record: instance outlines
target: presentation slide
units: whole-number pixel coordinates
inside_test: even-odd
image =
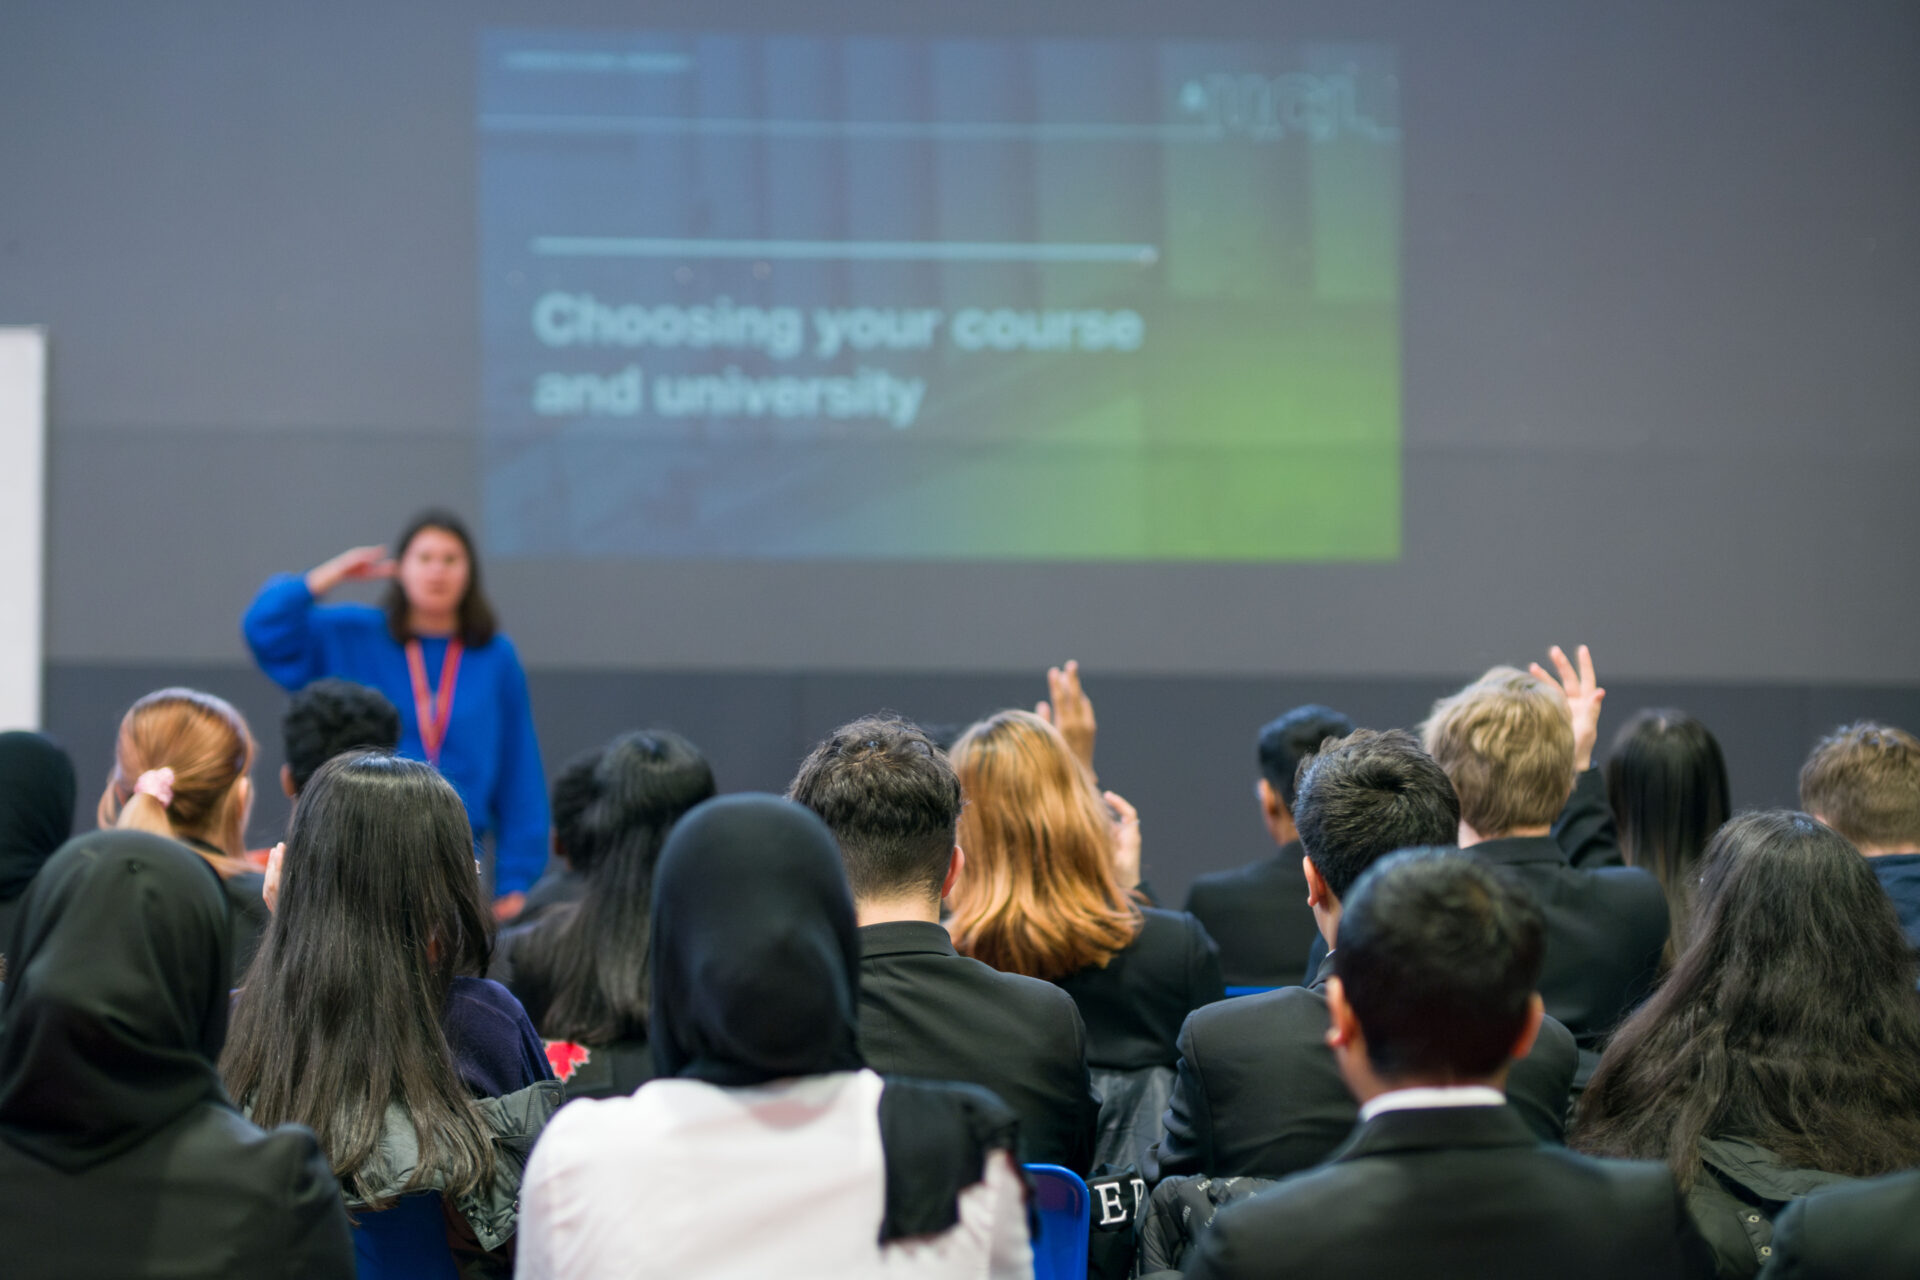
[[[484,536],[490,555],[536,558],[1044,561],[1383,561],[1400,556],[1400,118],[1393,50],[1380,45],[1116,40],[946,40],[499,29],[482,33],[477,104]]]

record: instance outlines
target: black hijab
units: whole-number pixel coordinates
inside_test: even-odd
[[[854,909],[836,843],[819,817],[799,805],[768,795],[740,795],[706,801],[680,819],[665,842],[656,873],[652,903],[650,1036],[658,1075],[690,1077],[725,1087],[861,1068],[856,1032],[859,949]]]
[[[78,1173],[131,1149],[201,1102],[230,1106],[214,1067],[227,1029],[230,947],[227,902],[217,876],[203,858],[174,841],[137,831],[105,831],[79,837],[50,859],[25,896],[17,929],[13,973],[0,998],[0,1139],[68,1173]]]
[[[14,731],[0,734],[0,903],[18,898],[41,867],[71,835],[76,795],[75,771],[67,752],[37,733]],[[0,935],[0,948],[8,941]]]

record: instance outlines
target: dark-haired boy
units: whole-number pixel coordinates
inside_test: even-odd
[[[919,727],[896,717],[876,715],[836,729],[807,756],[787,794],[822,817],[840,847],[861,925],[860,1049],[869,1066],[884,1074],[966,1082],[990,1088],[1020,1116],[1019,1157],[1024,1162],[1056,1163],[1085,1175],[1091,1164],[1098,1107],[1085,1062],[1085,1028],[1070,995],[1051,983],[1003,972],[957,954],[940,920],[941,901],[964,871],[964,855],[954,839],[962,800],[960,785],[945,755]]]
[[[1468,855],[1427,849],[1385,859],[1355,885],[1340,923],[1327,992],[1332,1052],[1360,1107],[1361,1125],[1328,1164],[1222,1210],[1200,1237],[1187,1280],[1282,1280],[1300,1278],[1476,1280],[1489,1276],[1661,1280],[1710,1276],[1714,1266],[1668,1170],[1660,1163],[1602,1161],[1543,1146],[1502,1095],[1510,1068],[1528,1052],[1545,1015],[1537,984],[1546,947],[1545,919],[1523,886]]]

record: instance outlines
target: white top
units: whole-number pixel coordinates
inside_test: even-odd
[[[651,1080],[630,1097],[572,1102],[556,1114],[536,1144],[522,1184],[515,1276],[522,1280],[671,1277],[675,1280],[787,1280],[806,1277],[904,1280],[1028,1280],[1033,1272],[1022,1182],[1008,1152],[991,1152],[984,1180],[960,1193],[958,1225],[936,1236],[878,1244],[886,1194],[878,1110],[883,1081],[866,1070],[728,1089],[689,1079]]]
[[[1477,1106],[1500,1106],[1506,1102],[1505,1095],[1499,1090],[1486,1085],[1414,1087],[1390,1091],[1376,1096],[1360,1108],[1360,1119],[1363,1123],[1386,1111]]]

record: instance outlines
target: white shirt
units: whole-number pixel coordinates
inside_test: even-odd
[[[1477,1106],[1500,1106],[1506,1102],[1505,1094],[1487,1085],[1414,1087],[1390,1091],[1376,1096],[1360,1108],[1360,1119],[1363,1123],[1386,1111]]]
[[[886,1182],[878,1118],[881,1077],[865,1070],[729,1089],[687,1079],[651,1080],[629,1098],[575,1101],[557,1113],[538,1140],[522,1184],[515,1276],[522,1280],[671,1277],[675,1280],[759,1280],[813,1277],[888,1280],[1027,1280],[1033,1268],[1020,1176],[1007,1152],[992,1152],[983,1181],[960,1193],[958,1224],[940,1235],[879,1245]]]

